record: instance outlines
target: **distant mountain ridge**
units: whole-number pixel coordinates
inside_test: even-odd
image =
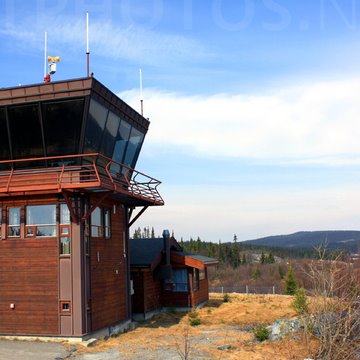
[[[291,248],[312,248],[324,244],[330,249],[339,249],[348,251],[352,253],[360,253],[360,231],[338,230],[334,231],[302,231],[291,234],[285,235],[270,236],[251,240],[244,241],[242,243],[262,246],[284,248],[288,249]]]

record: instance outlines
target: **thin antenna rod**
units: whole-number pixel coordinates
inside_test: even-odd
[[[45,32],[44,35],[44,78],[46,77],[47,73],[47,32]]]
[[[142,70],[141,66],[139,70],[140,78],[140,96],[141,112],[142,117],[143,115],[143,101],[142,86]]]
[[[89,42],[89,14],[90,13],[86,12],[86,47],[87,71],[87,77],[90,77],[90,59]]]

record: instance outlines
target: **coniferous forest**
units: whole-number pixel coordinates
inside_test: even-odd
[[[219,265],[214,269],[209,269],[210,288],[218,288],[233,289],[238,288],[244,290],[246,286],[260,291],[269,292],[273,289],[278,293],[286,293],[290,282],[295,282],[297,286],[308,288],[311,286],[306,275],[306,271],[310,263],[318,260],[324,253],[319,254],[319,247],[315,246],[304,246],[304,241],[299,241],[301,246],[286,247],[282,241],[281,246],[270,246],[260,245],[253,241],[241,242],[238,238],[234,233],[232,241],[224,242],[216,242],[204,241],[199,237],[186,240],[182,238],[177,240],[185,252],[207,256],[219,260]],[[338,249],[333,243],[326,251],[326,258],[348,261],[350,253],[347,249]],[[138,227],[133,234],[133,238],[153,238],[162,236],[155,232],[154,227],[147,227],[142,229]],[[336,238],[341,239],[340,235],[337,231]],[[326,246],[326,240],[319,246]],[[297,232],[296,237],[300,237]],[[304,232],[308,237],[310,235]]]

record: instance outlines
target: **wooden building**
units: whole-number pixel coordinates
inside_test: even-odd
[[[138,216],[132,217],[134,207],[142,207],[139,215],[150,206],[163,205],[163,200],[157,190],[160,181],[134,170],[149,122],[94,78],[83,78],[74,80],[0,89],[0,308],[0,335],[72,336],[79,337],[105,329],[111,333],[131,322],[130,267],[128,255],[129,228]]]
[[[204,303],[209,299],[208,288],[208,267],[217,265],[218,261],[212,258],[183,252],[182,248],[174,238],[168,236],[168,232],[164,232],[164,238],[140,239],[130,239],[130,255],[132,290],[132,304],[133,312],[135,317],[149,317],[153,312],[165,307],[190,308],[198,306]]]

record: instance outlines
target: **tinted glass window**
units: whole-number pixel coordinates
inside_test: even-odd
[[[124,153],[126,149],[130,133],[131,125],[126,122],[126,121],[122,120],[120,124],[119,130],[117,136],[114,150],[113,154],[112,159],[118,162],[123,163]]]
[[[119,126],[120,118],[110,111],[109,113],[103,137],[102,146],[100,152],[104,155],[110,158],[112,157],[113,152]]]
[[[13,155],[15,159],[18,159],[30,157],[44,157],[42,135],[37,105],[25,105],[23,106],[9,107],[8,110],[9,122],[12,145]]]
[[[5,160],[10,159],[10,151],[8,137],[7,127],[6,123],[5,110],[4,108],[0,108],[0,160]]]
[[[63,224],[70,224],[70,212],[68,207],[67,204],[61,204],[60,207],[60,223]]]
[[[44,103],[42,106],[42,112],[46,146],[47,152],[47,156],[52,156],[76,154],[79,153],[79,144],[82,120],[83,114],[84,100],[82,99],[58,102]]]
[[[26,225],[51,225],[56,224],[56,205],[37,205],[35,206],[27,206],[26,211]]]
[[[19,237],[20,235],[20,208],[11,208],[9,209],[8,230],[8,236],[11,237]]]
[[[103,233],[103,224],[102,209],[98,207],[96,208],[95,208],[91,214],[91,236],[96,237],[102,237]]]
[[[36,226],[36,236],[56,236],[56,205],[37,205],[35,206],[27,206],[26,211],[26,226]],[[27,231],[27,236],[34,236],[33,231],[33,227]]]
[[[129,166],[134,169],[136,162],[141,146],[144,136],[140,131],[134,128],[132,128],[130,137],[125,157],[124,164]]]
[[[89,113],[87,121],[85,140],[84,148],[84,152],[86,153],[99,152],[100,143],[105,125],[106,120],[108,111],[105,107],[99,104],[99,103],[92,99],[90,103]]]

